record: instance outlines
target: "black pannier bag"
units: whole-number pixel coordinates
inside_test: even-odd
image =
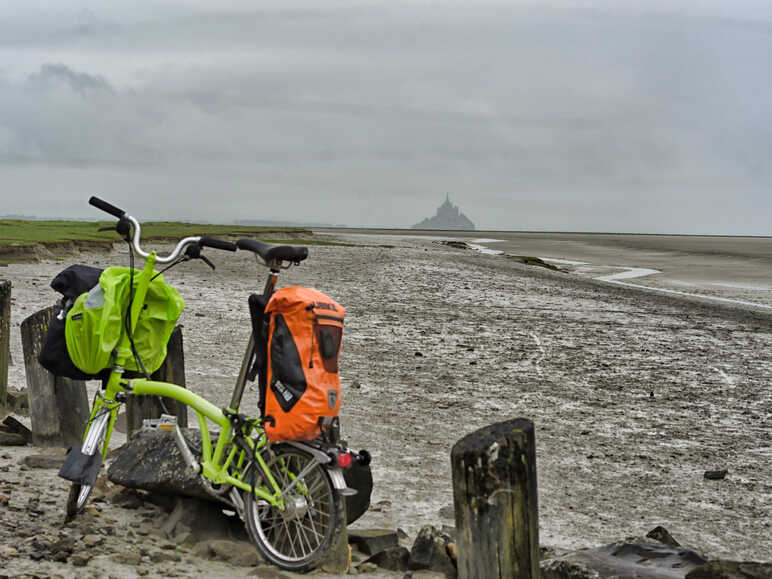
[[[253,332],[255,343],[251,368],[247,378],[252,381],[258,378],[259,400],[258,404],[262,417],[265,413],[266,371],[266,349],[269,326],[269,316],[264,312],[269,298],[261,294],[251,294],[248,300]]]
[[[55,375],[72,379],[85,380],[93,379],[100,376],[85,373],[76,367],[69,356],[66,344],[65,331],[66,316],[78,296],[85,293],[98,284],[102,269],[84,265],[75,264],[68,267],[54,277],[51,283],[51,287],[63,296],[59,303],[54,316],[50,321],[38,360],[43,367]]]

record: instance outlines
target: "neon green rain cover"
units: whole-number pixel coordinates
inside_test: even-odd
[[[68,352],[74,364],[85,373],[96,374],[111,365],[111,355],[118,346],[124,330],[124,319],[129,299],[130,269],[125,267],[109,267],[101,274],[98,285],[78,297],[67,315],[65,334]],[[152,373],[160,367],[166,357],[167,343],[185,304],[183,299],[175,288],[165,283],[163,275],[157,275],[149,285],[144,308],[141,312],[133,334],[137,352],[147,372]],[[134,358],[129,344],[127,340],[125,346],[117,351],[116,360],[124,359],[126,370],[141,371]],[[134,282],[135,288],[141,272],[134,270]]]

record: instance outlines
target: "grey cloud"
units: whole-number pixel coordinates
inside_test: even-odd
[[[772,208],[761,192],[770,187],[772,84],[766,70],[772,39],[766,32],[770,10],[750,7],[731,15],[721,3],[642,4],[595,1],[567,7],[562,3],[489,4],[483,7],[463,4],[340,3],[321,9],[318,3],[277,4],[258,10],[241,3],[233,10],[198,7],[186,14],[140,2],[134,14],[121,14],[117,8],[69,14],[37,26],[26,20],[17,27],[38,33],[7,35],[15,21],[0,18],[0,159],[5,167],[56,168],[61,181],[101,184],[119,195],[141,188],[132,201],[172,212],[175,203],[161,204],[160,190],[196,196],[201,215],[228,214],[228,209],[210,206],[205,197],[213,192],[238,206],[260,191],[278,191],[278,200],[262,207],[275,219],[300,210],[323,222],[324,198],[338,202],[345,221],[370,225],[411,224],[449,192],[481,226],[535,228],[548,221],[564,228],[660,230],[663,226],[722,232],[728,211],[709,213],[701,201],[731,189],[736,215],[752,212],[747,231],[760,232],[767,227],[757,215]],[[24,59],[39,51],[42,60],[24,73],[13,68],[11,55],[23,48]],[[406,216],[390,200],[413,198],[417,214]],[[45,58],[53,45],[61,58]]]
[[[76,72],[62,64],[53,64],[47,63],[42,65],[39,72],[31,75],[28,80],[28,86],[33,89],[41,91],[54,90],[61,84],[65,84],[74,91],[84,96],[88,93],[92,94],[102,92],[111,94],[115,92],[106,79],[99,75],[91,75],[81,72]]]

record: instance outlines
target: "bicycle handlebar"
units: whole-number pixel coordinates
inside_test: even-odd
[[[129,221],[133,226],[134,232],[131,240],[131,244],[138,255],[144,258],[150,257],[150,253],[143,250],[140,245],[141,231],[141,227],[137,219],[129,215],[124,211],[101,199],[93,195],[89,200],[89,204],[121,220]],[[212,238],[199,236],[192,236],[181,239],[170,254],[164,257],[156,256],[156,262],[161,263],[169,263],[177,259],[189,244],[197,244],[201,247],[211,247],[217,249],[231,251],[237,251],[237,246],[232,243]]]
[[[184,238],[180,240],[170,254],[166,257],[156,256],[156,263],[168,263],[172,262],[178,258],[186,247],[193,243],[200,243],[202,237],[198,236],[194,236]],[[123,218],[128,219],[132,224],[134,228],[134,234],[131,242],[133,247],[137,254],[144,258],[148,258],[151,254],[145,251],[140,247],[141,227],[139,223],[134,217],[124,214]]]
[[[238,248],[236,244],[230,242],[219,240],[214,238],[206,237],[201,237],[199,244],[203,247],[209,247],[217,249],[235,252]]]
[[[89,200],[89,204],[101,210],[106,212],[111,215],[119,219],[125,215],[125,211],[120,209],[105,201],[93,195]]]

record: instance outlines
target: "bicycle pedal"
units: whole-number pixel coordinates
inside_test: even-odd
[[[170,431],[174,429],[177,423],[177,417],[173,415],[162,414],[160,418],[150,419],[144,419],[142,425],[142,430],[152,430],[157,429]]]

